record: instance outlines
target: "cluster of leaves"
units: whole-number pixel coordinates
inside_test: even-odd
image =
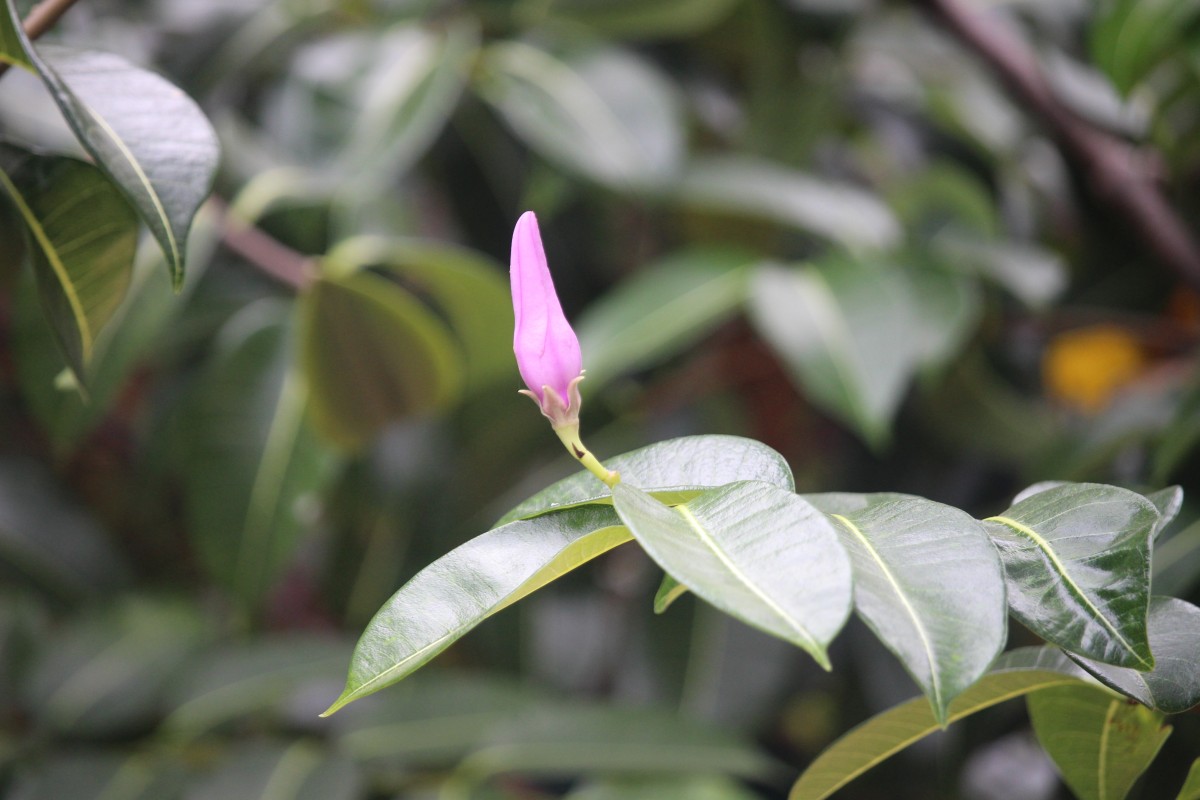
[[[956,718],[1012,696],[1064,685],[1064,691],[1037,697],[1032,713],[1037,731],[1081,797],[1124,797],[1169,734],[1162,717],[1200,704],[1200,675],[1192,660],[1200,645],[1200,609],[1180,599],[1150,596],[1150,552],[1153,538],[1176,516],[1183,500],[1178,487],[1146,497],[1112,486],[1081,484],[1036,485],[1021,493],[1008,511],[981,522],[954,508],[917,497],[897,494],[795,494],[791,472],[778,454],[750,440],[695,436],[661,443],[612,459],[611,466],[625,476],[610,492],[587,473],[564,479],[516,507],[498,526],[432,563],[395,594],[373,619],[357,645],[346,688],[327,714],[407,677],[487,617],[616,546],[634,539],[667,574],[655,610],[663,612],[685,587],[724,612],[807,651],[828,670],[827,648],[853,609],[904,666],[929,699],[931,717],[903,707],[868,722],[815,761],[792,789],[792,797],[819,800],[889,754]],[[1035,655],[1019,652],[993,666],[1007,639],[1007,613],[1059,650]],[[1157,712],[1113,714],[1125,701],[1094,686],[1098,681]],[[998,690],[980,678],[1030,670]]]
[[[818,796],[947,722],[1027,692],[1035,731],[1080,797],[1119,797],[1163,744],[1162,719],[1195,697],[1195,675],[1171,656],[1194,645],[1196,585],[1200,574],[1200,526],[1164,532],[1171,498],[1094,484],[1054,486],[980,522],[1020,485],[1045,478],[1195,489],[1196,401],[1188,297],[1077,189],[1070,165],[978,64],[905,4],[822,0],[304,1],[231,4],[87,2],[62,19],[59,39],[30,45],[9,1],[0,31],[0,60],[16,65],[0,82],[3,275],[0,374],[0,781],[23,798],[244,796],[683,798],[779,797],[795,774],[763,754],[754,737],[801,765],[845,728],[912,693],[910,677],[928,696],[876,716],[810,764],[792,796]],[[1064,102],[1102,129],[1158,147],[1174,198],[1186,210],[1196,163],[1195,10],[1168,0],[1112,0],[1084,10],[1074,3],[1021,4],[1015,13]],[[516,388],[502,265],[512,221],[529,206],[541,215],[553,267],[584,344],[589,441],[600,456],[668,436],[714,430],[766,439],[796,469],[801,495],[779,454],[744,439],[676,439],[608,461],[627,476],[614,502],[588,475],[569,479],[515,509],[496,529],[453,549],[566,464],[535,470],[556,445]],[[346,700],[414,670],[481,620],[560,577],[407,682],[319,721],[351,658],[348,636],[414,572],[400,594],[403,642],[368,629]],[[739,731],[724,734],[674,715],[563,701],[490,674],[448,675],[441,661],[527,674],[563,689],[670,703]],[[837,683],[694,601],[689,593],[834,665]],[[1114,321],[1127,366],[1118,375],[1109,344],[1057,348],[1080,322]],[[881,791],[933,797],[932,771],[886,772]],[[853,623],[833,642],[853,608],[905,668],[891,674]],[[1192,757],[1200,737],[1184,715],[1163,752]],[[639,616],[653,591],[643,549],[666,570],[655,620]],[[229,204],[195,211],[213,179],[217,139],[224,154],[214,185]],[[156,63],[206,109],[157,76],[101,49]],[[1184,775],[1159,758],[1156,792],[1174,794]],[[1070,368],[1099,377],[1085,408]],[[1054,645],[995,657],[1006,640]],[[243,246],[266,231],[275,247]],[[869,775],[845,790],[872,792]]]

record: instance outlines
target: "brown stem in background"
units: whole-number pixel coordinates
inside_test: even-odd
[[[54,25],[58,20],[77,0],[44,0],[32,8],[27,16],[23,21],[22,26],[27,36],[31,40],[37,39]],[[0,63],[0,77],[6,72],[10,65],[6,63]]]
[[[1148,163],[1147,156],[1121,140],[1098,129],[1076,115],[1059,100],[1040,69],[1035,54],[1017,34],[999,18],[970,10],[959,0],[914,0],[915,4],[926,9],[964,44],[992,67],[1014,96],[1040,117],[1057,139],[1065,153],[1085,168],[1097,195],[1127,219],[1136,233],[1164,265],[1169,267],[1193,287],[1200,288],[1200,248],[1187,227],[1169,204],[1143,165]]]
[[[304,289],[314,278],[316,273],[313,259],[283,244],[262,230],[242,222],[229,214],[228,205],[214,194],[209,200],[219,215],[223,244],[251,264],[270,277],[296,290]]]
[[[59,18],[78,0],[44,0],[32,8],[23,22],[23,27],[30,40],[38,38],[56,23]]]

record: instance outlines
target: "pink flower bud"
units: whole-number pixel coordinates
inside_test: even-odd
[[[515,316],[514,349],[520,373],[528,389],[525,393],[532,397],[556,428],[577,423],[580,403],[578,383],[582,378],[582,360],[578,339],[564,315],[551,278],[542,244],[535,214],[529,210],[521,216],[515,227],[511,255],[510,277]]]

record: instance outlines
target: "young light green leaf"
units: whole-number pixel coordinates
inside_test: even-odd
[[[476,537],[429,565],[396,592],[369,623],[355,650],[344,691],[321,716],[328,716],[347,704],[389,686],[416,670],[488,617],[570,571],[631,538],[611,508],[591,506],[509,523]]]
[[[865,772],[900,751],[944,727],[934,716],[930,705],[925,698],[916,698],[882,713],[861,724],[837,740],[812,762],[792,787],[788,800],[823,800]],[[1051,648],[1026,648],[1005,654],[985,676],[957,697],[950,705],[945,723],[951,723],[1004,701],[1046,688],[1087,682],[1091,679],[1060,652]]]
[[[30,241],[30,252],[40,297],[57,342],[81,386],[99,334],[122,301],[130,283],[138,233],[137,218],[120,193],[95,166],[71,158],[36,156],[5,146],[0,149],[0,184],[26,224]]]
[[[185,506],[190,531],[205,567],[244,605],[253,608],[261,602],[314,520],[305,517],[305,500],[321,489],[332,473],[333,459],[303,422],[308,395],[303,383],[290,369],[288,306],[263,300],[242,310],[225,327],[207,372],[183,418],[186,487]]]
[[[405,289],[369,271],[344,276],[319,278],[307,290],[301,298],[301,361],[311,393],[311,420],[319,432],[332,443],[347,450],[359,449],[386,424],[409,415],[442,409],[458,396],[462,382],[462,356],[445,324]]]
[[[1114,666],[1072,655],[1075,661],[1108,686],[1152,708],[1168,713],[1181,713],[1200,703],[1200,674],[1196,661],[1200,648],[1200,608],[1175,598],[1157,596],[1151,599],[1148,621],[1149,642],[1155,658],[1155,669],[1145,672]]]
[[[654,598],[653,607],[655,614],[664,614],[671,604],[688,592],[687,587],[680,583],[669,574],[664,574],[662,580]]]
[[[1005,564],[1010,610],[1029,629],[1065,650],[1112,665],[1148,670],[1155,666],[1145,628],[1149,604],[1150,538],[1159,522],[1159,513],[1151,502],[1132,491],[1096,484],[1066,484],[1026,497],[1001,515],[983,521]]]
[[[1200,800],[1200,757],[1192,765],[1184,784],[1175,800]]]
[[[762,482],[744,481],[713,489],[672,509],[624,480],[612,489],[616,510],[639,543],[660,566],[704,600],[752,626],[806,649],[825,669],[831,668],[825,649],[846,622],[851,604],[850,562],[830,521],[809,503],[794,494]]]
[[[572,171],[621,190],[657,189],[676,179],[684,153],[682,106],[675,87],[647,62],[629,52],[616,49],[593,49],[562,58],[524,42],[508,41],[485,48],[478,87],[483,97],[495,106],[514,131],[544,157]]]
[[[978,308],[973,284],[961,278],[933,269],[916,269],[839,254],[799,270],[764,264],[753,276],[750,291],[750,317],[756,328],[780,357],[792,377],[816,405],[853,427],[869,444],[879,447],[888,442],[891,421],[916,371],[949,356],[969,330]],[[909,332],[904,337],[894,335],[897,329]]]
[[[1136,780],[1153,760],[1173,728],[1163,725],[1163,715],[1138,704],[1133,704],[1101,687],[1076,685],[1054,687],[1031,694],[1027,699],[1030,718],[1039,742],[1054,761],[1066,783],[1080,800],[1123,800]]]
[[[752,439],[720,435],[685,437],[664,441],[604,460],[606,467],[621,473],[623,479],[668,503],[683,502],[705,490],[744,480],[762,481],[789,491],[795,490],[791,470],[784,458],[766,445]],[[611,492],[589,473],[579,472],[554,484],[518,505],[502,518],[499,524],[573,506],[596,503],[612,504]]]
[[[366,266],[378,266],[391,272],[438,307],[449,322],[452,333],[461,345],[465,362],[466,392],[492,387],[499,379],[516,375],[512,357],[511,335],[513,324],[513,310],[509,287],[500,266],[481,254],[468,249],[431,241],[363,236],[343,241],[329,253],[326,260],[336,270],[353,271]]]
[[[588,309],[575,326],[583,350],[587,355],[588,388],[593,389],[621,374],[650,366],[694,344],[736,313],[745,301],[748,256],[737,252],[696,250],[677,253],[642,269]]]
[[[854,600],[856,611],[900,661],[929,698],[936,719],[945,723],[950,703],[985,672],[1005,643],[1007,628],[1007,611],[1003,568],[980,523],[960,510],[914,496],[891,494],[819,494],[805,497],[837,522],[841,540],[850,555],[854,570]]]
[[[123,192],[161,245],[176,288],[182,285],[186,240],[193,216],[210,191],[220,157],[217,136],[201,110],[186,94],[159,76],[132,65],[116,55],[46,44],[35,50],[21,28],[12,0],[7,0],[0,28],[0,44],[11,54],[16,43],[46,85],[74,133],[99,166]]]

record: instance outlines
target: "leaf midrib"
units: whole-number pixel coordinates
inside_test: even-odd
[[[103,131],[127,162],[150,200],[160,221],[169,246],[168,258],[173,268],[177,269],[182,261],[177,241],[171,226],[171,221],[156,190],[136,158],[122,139],[106,120],[72,91],[71,96],[75,101]],[[56,76],[69,91],[66,81],[56,74]]]
[[[822,647],[807,629],[794,620],[789,614],[770,597],[761,590],[722,549],[685,504],[673,507],[701,541],[717,558],[728,571],[768,608],[774,613],[808,645],[818,653],[822,652]]]
[[[94,335],[71,277],[56,248],[49,238],[41,222],[26,201],[24,196],[6,173],[0,170],[0,180],[20,212],[33,235],[37,240],[56,275],[71,308],[80,333],[83,361],[89,361],[94,340]]]
[[[868,538],[864,535],[860,528],[843,515],[831,514],[830,516],[842,523],[860,542],[866,549],[869,555],[879,568],[899,599],[906,613],[910,618],[920,640],[928,662],[933,706],[940,711],[944,708],[942,690],[934,650],[922,623],[915,609],[911,604],[899,582]]]
[[[1070,575],[1065,566],[1051,546],[1049,542],[1032,529],[1013,519],[1002,516],[995,516],[984,520],[1004,525],[1032,540],[1048,559],[1063,581],[1065,586],[1084,603],[1094,616],[1139,663],[1152,667],[1120,633],[1109,619],[1096,607]]]
[[[530,580],[537,575],[563,553],[584,539],[605,533],[625,526],[606,526],[585,534],[562,548],[528,579],[487,607],[482,617],[455,627],[442,636],[376,674],[353,689],[344,693],[321,716],[328,716],[347,704],[370,693],[366,690],[385,680],[415,660],[428,653],[449,640],[453,640],[474,627],[481,621],[497,613],[541,586],[530,586]]]

